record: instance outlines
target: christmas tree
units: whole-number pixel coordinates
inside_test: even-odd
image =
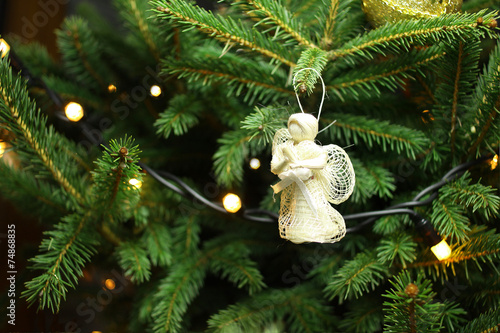
[[[115,0],[115,5],[124,27],[113,27],[90,7],[81,7],[79,17],[68,17],[55,35],[62,60],[56,63],[43,45],[4,40],[0,70],[0,122],[3,158],[0,162],[0,195],[37,220],[36,225],[3,224],[9,271],[15,279],[15,296],[7,296],[6,306],[38,308],[38,317],[56,313],[52,329],[58,331],[204,332],[494,332],[500,327],[499,266],[500,235],[496,231],[500,207],[498,154],[500,137],[500,49],[494,0],[467,0],[459,11],[447,11],[443,2],[430,2],[425,11],[405,12],[405,3],[388,2],[395,13],[387,12],[381,1],[337,0],[253,0],[217,2],[211,11],[186,0]],[[350,199],[334,207],[343,215],[347,229],[346,236],[334,243],[294,243],[280,238],[278,220],[280,195],[274,195],[270,186],[280,181],[269,169],[275,132],[286,127],[289,116],[302,111],[317,116],[322,104],[317,144],[342,146],[352,162],[357,181]],[[15,242],[17,235],[40,225],[45,231],[26,271],[16,272],[16,259],[21,257],[22,245]],[[16,326],[8,321],[3,328],[16,331]]]

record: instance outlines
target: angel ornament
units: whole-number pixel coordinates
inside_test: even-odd
[[[332,207],[330,203],[339,204],[347,200],[353,190],[355,182],[355,175],[350,159],[344,150],[336,145],[320,146],[313,141],[318,133],[318,121],[313,115],[306,113],[298,113],[290,116],[287,127],[277,131],[274,137],[272,151],[271,171],[279,177],[281,181],[272,186],[274,193],[282,192],[279,215],[279,229],[281,237],[298,244],[305,242],[332,243],[339,241],[345,234],[346,230],[344,220],[341,214]]]

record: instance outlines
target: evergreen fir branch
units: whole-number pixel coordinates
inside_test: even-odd
[[[340,304],[345,300],[353,297],[357,298],[361,296],[365,293],[374,290],[384,279],[384,275],[388,274],[388,268],[380,262],[369,252],[360,252],[351,260],[346,261],[342,267],[338,269],[335,275],[331,278],[331,282],[325,287],[324,291],[330,300],[338,296]]]
[[[244,101],[253,104],[256,98],[263,103],[275,100],[281,97],[291,95],[294,93],[286,87],[287,78],[285,73],[262,61],[250,60],[227,52],[221,61],[220,57],[222,52],[220,48],[205,47],[201,52],[193,51],[191,56],[185,57],[181,60],[169,59],[163,62],[164,68],[163,72],[169,74],[178,74],[180,78],[186,77],[189,82],[202,81],[203,85],[212,85],[219,82],[226,84],[229,88],[226,95],[239,95],[244,94]]]
[[[115,4],[121,16],[128,24],[129,28],[144,40],[149,50],[158,62],[160,59],[160,53],[159,48],[157,45],[157,37],[163,32],[155,24],[155,20],[151,19],[148,12],[149,8],[147,1],[133,0],[116,0]]]
[[[417,244],[415,243],[410,235],[402,233],[397,233],[390,236],[386,239],[382,239],[379,246],[377,248],[377,256],[379,260],[383,263],[390,262],[391,267],[396,258],[398,259],[398,263],[402,265],[405,270],[407,263],[413,262],[416,258],[416,250]]]
[[[463,114],[464,109],[470,104],[470,93],[473,88],[473,82],[476,81],[478,69],[477,64],[481,51],[480,45],[478,39],[474,40],[469,39],[465,42],[458,40],[453,41],[444,45],[445,56],[436,67],[439,72],[440,81],[435,93],[437,105],[433,107],[432,113],[436,121],[451,127],[449,132],[452,156],[457,154],[456,149],[463,149],[465,145],[460,141],[461,135],[457,136],[457,132],[470,131],[470,126],[464,125],[475,122],[473,119],[469,119]]]
[[[464,207],[472,207],[472,212],[480,212],[487,220],[497,216],[500,211],[500,197],[495,194],[496,190],[490,186],[486,186],[480,183],[471,184],[470,172],[466,172],[462,177],[455,181],[444,186],[440,190],[440,198],[443,200],[447,199],[448,200]]]
[[[443,305],[441,321],[441,325],[449,332],[455,332],[459,329],[459,324],[467,320],[463,317],[468,313],[460,307],[458,303],[446,301],[444,301]]]
[[[172,262],[172,245],[173,241],[168,227],[160,223],[149,222],[143,233],[140,242],[145,245],[145,248],[152,264],[156,266],[169,266]]]
[[[387,215],[389,216],[384,216],[376,220],[373,227],[373,232],[379,234],[383,236],[387,236],[393,234],[404,227],[404,225],[407,219],[406,217],[399,215]]]
[[[239,130],[235,131],[226,131],[218,141],[219,146],[213,157],[214,163],[214,170],[217,181],[221,185],[229,187],[234,183],[241,182],[243,179],[243,165],[247,152],[247,143],[250,138],[245,131]]]
[[[476,13],[465,13],[447,14],[434,18],[430,18],[418,20],[403,20],[393,24],[389,24],[371,31],[349,41],[339,48],[329,52],[329,57],[333,59],[341,58],[350,63],[354,63],[373,58],[374,53],[384,54],[387,52],[393,52],[398,53],[409,50],[412,44],[420,45],[440,43],[443,40],[451,40],[457,38],[464,40],[473,36],[480,36],[484,35],[493,36],[493,33],[487,25],[478,25],[477,18],[482,18],[483,22],[490,22],[499,14],[494,11],[483,10]]]
[[[55,218],[59,218],[63,215],[69,214],[67,199],[65,195],[55,187],[44,181],[38,180],[30,173],[26,170],[19,170],[7,164],[3,161],[0,161],[0,186],[2,189],[2,198],[7,199],[12,202],[24,207],[25,211],[33,215],[46,217],[46,221],[50,221]]]
[[[198,124],[199,120],[198,115],[203,109],[202,103],[193,98],[191,95],[184,94],[179,94],[170,99],[168,108],[160,114],[160,118],[157,119],[154,124],[157,129],[157,134],[161,135],[165,138],[168,138],[171,132],[178,136],[187,133],[188,130]]]
[[[474,97],[474,101],[469,109],[474,115],[475,124],[471,124],[477,128],[476,132],[472,137],[472,143],[467,152],[467,156],[479,155],[481,144],[486,146],[497,145],[500,140],[500,118],[499,114],[500,106],[500,85],[497,84],[500,79],[500,43],[498,43],[494,50],[490,55],[488,63],[485,67],[482,74],[479,78]]]
[[[270,58],[278,61],[290,67],[295,67],[292,54],[279,43],[275,43],[271,38],[267,38],[262,34],[258,33],[255,29],[249,29],[245,27],[239,22],[234,21],[231,17],[216,16],[210,12],[180,0],[172,0],[167,2],[166,0],[156,0],[151,3],[156,7],[157,16],[162,19],[170,19],[182,23],[190,28],[195,27],[204,33],[214,37],[221,41],[233,44],[237,44]]]
[[[188,214],[184,214],[176,219],[176,225],[172,231],[174,248],[177,255],[181,254],[187,257],[192,255],[196,253],[199,246],[201,229],[197,216],[199,216],[193,212],[194,213],[185,212]],[[185,203],[181,203],[179,207],[186,208]]]
[[[304,284],[290,289],[271,289],[255,295],[251,298],[230,306],[226,309],[220,311],[209,319],[208,324],[211,332],[251,332],[262,331],[265,326],[276,320],[287,318],[287,331],[292,332],[317,332],[324,331],[326,327],[325,323],[330,315],[328,307],[322,304],[318,297],[312,290],[310,285]]]
[[[195,256],[186,257],[184,260],[175,264],[170,268],[168,276],[160,281],[160,285],[155,295],[156,302],[152,312],[154,322],[153,329],[154,332],[177,332],[181,331],[183,318],[188,306],[198,294],[203,284],[207,269],[207,261],[213,250],[209,250],[208,252]]]
[[[256,263],[249,258],[249,249],[241,242],[233,242],[229,245],[224,247],[224,250],[212,256],[209,269],[215,274],[219,275],[223,278],[227,278],[231,282],[239,288],[248,287],[249,294],[253,294],[260,291],[266,285],[263,281],[263,277],[257,268]]]
[[[299,44],[310,48],[315,46],[307,35],[307,34],[300,21],[296,19],[295,15],[286,8],[283,5],[281,1],[271,0],[247,0],[246,2],[251,6],[255,8],[250,14],[257,14],[264,17],[264,19],[258,22],[257,25],[271,22],[276,25],[274,38],[279,38],[285,40],[289,38],[295,39]],[[284,36],[285,34],[289,36]]]
[[[491,333],[500,331],[500,308],[493,308],[488,311],[482,314],[477,318],[471,321],[465,326],[460,329],[458,332],[459,333],[478,332]]]
[[[77,102],[85,106],[89,106],[98,109],[103,108],[104,102],[101,98],[94,93],[86,89],[76,82],[64,78],[53,76],[44,76],[43,80],[49,89],[55,91],[65,100]]]
[[[154,324],[153,328],[155,332],[176,332],[180,330],[182,326],[182,320],[188,306],[196,296],[203,283],[204,278],[208,269],[214,270],[220,272],[234,282],[241,285],[246,284],[254,284],[250,289],[257,290],[263,286],[260,274],[255,268],[251,267],[253,262],[236,257],[238,253],[232,253],[230,258],[226,256],[235,250],[240,249],[237,242],[232,242],[228,243],[226,238],[222,239],[215,239],[207,243],[205,248],[196,255],[187,257],[181,262],[177,263],[171,267],[169,275],[163,279],[156,295],[158,302],[153,312]],[[250,266],[245,268],[239,267],[230,259],[235,259],[241,265]],[[228,276],[229,272],[235,274],[238,270],[237,276],[233,277]],[[246,278],[242,276],[247,274],[249,274]],[[256,281],[249,282],[252,278]],[[224,263],[223,258],[228,259]]]
[[[394,190],[396,189],[394,176],[386,169],[374,163],[364,163],[356,158],[352,158],[351,161],[356,172],[356,184],[351,199],[356,203],[365,203],[370,198],[376,195],[382,198],[392,198]]]
[[[368,147],[372,148],[377,144],[385,153],[389,147],[391,151],[395,151],[399,154],[403,153],[410,158],[416,158],[416,154],[422,152],[430,146],[429,139],[422,132],[412,129],[384,121],[375,120],[360,116],[337,113],[334,125],[330,127],[329,132],[332,140],[337,141],[341,140],[348,143],[361,144],[361,142]],[[333,120],[322,117],[322,121],[329,124]]]
[[[390,281],[394,288],[384,295],[388,300],[384,302],[385,321],[384,328],[384,332],[439,332],[440,328],[440,317],[442,316],[443,304],[433,301],[435,294],[432,290],[431,284],[429,280],[423,280],[422,275],[418,275],[414,281],[408,271],[404,271],[395,277],[395,281]]]
[[[141,283],[150,279],[151,275],[151,264],[148,258],[147,253],[143,247],[147,243],[122,242],[116,249],[116,253],[118,257],[118,261],[121,267],[125,272],[126,275],[130,277],[132,282]]]
[[[447,238],[451,242],[455,241],[460,242],[467,240],[469,230],[471,230],[469,226],[470,222],[463,209],[459,206],[451,202],[440,197],[434,200],[432,209],[431,218],[432,223],[435,227],[440,235]]]
[[[381,331],[383,323],[383,317],[382,308],[378,301],[364,299],[354,301],[349,307],[349,309],[340,323],[339,327],[343,332],[364,333],[376,332]]]
[[[37,301],[39,302],[38,309],[50,308],[55,313],[59,311],[61,300],[65,300],[68,288],[75,288],[79,277],[83,275],[82,268],[85,263],[90,260],[91,255],[96,252],[95,247],[97,243],[95,236],[90,232],[89,224],[92,218],[91,214],[89,211],[82,215],[78,214],[74,214],[64,217],[60,223],[56,225],[55,229],[46,233],[50,237],[44,239],[40,246],[41,253],[32,259],[34,263],[31,269],[44,271],[44,273],[27,282],[25,291],[23,291],[22,296],[27,298],[27,302],[31,305]]]
[[[420,72],[419,68],[430,63],[435,61],[445,54],[438,48],[432,47],[422,51],[415,51],[409,52],[397,57],[392,57],[385,61],[371,65],[358,67],[349,71],[345,71],[330,82],[326,90],[334,90],[337,95],[342,97],[346,95],[357,96],[363,94],[367,96],[375,94],[380,95],[380,88],[385,88],[392,91],[405,86],[405,79],[412,78],[411,73],[416,71],[418,73]]]
[[[111,216],[120,220],[124,220],[131,215],[140,198],[140,189],[129,183],[129,180],[134,178],[142,182],[142,177],[139,166],[136,164],[139,160],[138,154],[141,153],[137,145],[134,145],[134,138],[126,136],[119,140],[112,139],[108,147],[104,147],[104,151],[101,158],[96,161],[97,168],[92,172],[94,184],[93,190],[94,198],[94,209],[100,213],[107,216]]]
[[[61,154],[54,148],[56,142],[60,142],[70,146],[74,146],[65,138],[55,132],[53,127],[47,125],[47,120],[36,107],[35,103],[30,99],[26,90],[26,84],[23,80],[14,77],[7,61],[2,58],[0,66],[0,122],[4,123],[4,128],[11,132],[16,137],[11,143],[18,153],[22,155],[24,160],[28,160],[32,163],[40,163],[69,195],[76,204],[83,204],[82,190],[83,186],[77,174],[78,170],[74,162],[69,159],[67,155]]]
[[[114,82],[111,73],[103,63],[101,56],[102,51],[98,42],[95,38],[87,23],[80,18],[75,17],[68,18],[63,22],[62,29],[56,31],[57,38],[57,42],[63,56],[63,63],[68,74],[84,86],[89,87],[95,91],[107,88],[109,81]]]
[[[323,284],[327,284],[330,280],[330,278],[334,275],[339,264],[341,263],[342,257],[341,255],[332,255],[325,258],[308,273],[308,278],[317,278]]]
[[[45,45],[38,43],[40,42],[35,41],[28,43],[22,43],[18,41],[12,41],[17,55],[22,61],[33,77],[42,77],[48,74],[63,75],[64,73],[59,63],[56,63],[48,51]]]
[[[288,117],[288,115],[282,107],[274,106],[270,106],[266,107],[255,107],[255,112],[247,116],[241,123],[241,128],[249,131],[247,133],[250,137],[249,142],[256,137],[258,141],[258,144],[266,146],[272,143],[275,134],[277,130],[284,127]]]
[[[316,16],[318,20],[318,35],[321,36],[320,41],[320,45],[323,50],[329,50],[335,47],[339,47],[351,39],[365,31],[363,27],[365,20],[365,15],[361,9],[362,8],[361,1],[357,0],[323,0],[318,9]]]
[[[310,48],[302,52],[300,57],[294,70],[295,84],[294,89],[295,91],[306,92],[310,95],[313,91],[318,79],[318,72],[320,76],[328,61],[326,56],[326,52],[318,48]],[[316,71],[311,70],[305,68],[311,68]]]

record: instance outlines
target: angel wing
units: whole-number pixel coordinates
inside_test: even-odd
[[[353,191],[355,183],[355,173],[351,162],[347,154],[343,149],[336,145],[331,144],[323,147],[323,149],[328,153],[327,165],[319,172],[317,177],[320,182],[328,201],[334,204],[340,204],[349,198]]]
[[[283,153],[283,147],[288,146],[293,146],[293,140],[287,128],[282,128],[276,132],[273,140],[272,151],[271,171],[276,174],[278,174],[282,172],[287,171],[288,162],[286,158]]]

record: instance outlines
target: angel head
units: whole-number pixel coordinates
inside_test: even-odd
[[[291,136],[295,143],[298,143],[305,140],[309,140],[313,141],[318,133],[318,122],[316,118],[312,115],[307,113],[297,113],[292,115],[291,115],[288,121],[288,130]]]

